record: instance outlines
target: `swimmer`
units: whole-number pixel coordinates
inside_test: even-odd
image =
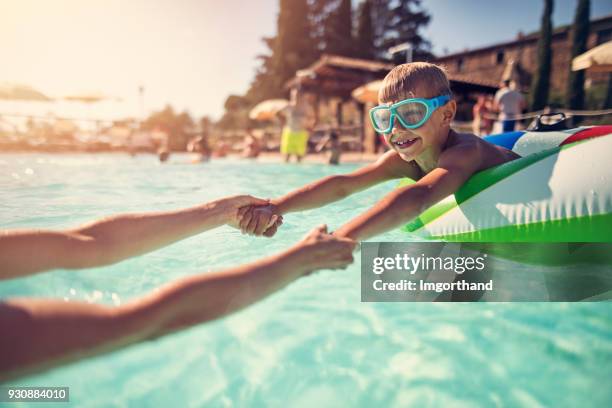
[[[198,163],[205,162],[209,160],[211,156],[211,150],[209,146],[207,137],[204,135],[192,139],[188,144],[187,149],[190,152],[194,153],[191,163]]]
[[[7,298],[0,302],[0,381],[36,372],[83,358],[151,339],[201,323],[219,318],[243,308],[281,289],[297,279],[319,269],[341,269],[351,263],[355,241],[329,235],[324,225],[312,231],[296,244],[284,251],[251,263],[217,272],[208,272],[179,279],[158,288],[147,295],[119,306],[113,306],[55,299]],[[248,196],[236,196],[184,210],[161,213],[119,215],[72,230],[62,231],[29,230],[0,232],[0,263],[4,280],[57,268],[75,269],[105,265],[147,252],[222,224],[237,225],[246,205],[263,205],[264,201]],[[271,230],[281,224],[279,219]]]
[[[165,162],[169,159],[169,154],[170,156],[169,150],[165,149],[159,149],[157,152],[160,163],[164,163]]]
[[[333,165],[338,165],[340,161],[340,157],[342,152],[340,138],[339,140],[338,132],[334,130],[331,130],[328,135],[327,135],[320,141],[315,149],[316,153],[320,153],[323,149],[327,148],[330,153],[328,161],[328,164]]]
[[[475,135],[456,132],[450,127],[458,107],[452,97],[448,78],[444,70],[433,64],[420,62],[398,65],[387,75],[379,92],[379,105],[371,110],[370,117],[374,129],[383,135],[391,150],[385,153],[378,161],[348,174],[328,176],[271,201],[270,205],[250,209],[239,224],[243,232],[256,235],[267,234],[266,226],[272,217],[322,206],[386,181],[408,177],[417,182],[394,190],[368,210],[335,231],[334,235],[348,237],[357,240],[364,240],[403,225],[437,202],[454,193],[475,173],[521,157],[509,150],[489,143]]]

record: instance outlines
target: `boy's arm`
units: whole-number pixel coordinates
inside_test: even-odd
[[[8,231],[0,232],[0,280],[22,276],[57,268],[74,269],[100,266],[115,263],[127,258],[145,253],[226,223],[238,225],[239,209],[247,210],[246,206],[267,204],[267,201],[248,196],[238,196],[222,199],[187,209],[153,213],[125,214],[109,217],[72,230],[59,231],[39,230]]]
[[[301,187],[279,198],[270,200],[271,205],[252,209],[243,216],[240,225],[242,231],[250,234],[261,235],[265,232],[274,215],[316,208],[342,199],[352,194],[388,180],[406,177],[417,179],[419,175],[419,170],[414,163],[405,162],[395,151],[389,151],[374,163],[361,168],[349,174],[329,176]]]
[[[0,303],[0,380],[51,367],[59,364],[111,350],[156,337],[226,315],[254,303],[314,270],[328,268],[343,268],[352,262],[352,251],[356,243],[348,239],[334,237],[328,234],[325,227],[319,227],[308,234],[302,241],[281,253],[246,265],[215,273],[206,273],[181,279],[166,285],[142,298],[118,307],[48,299],[8,299]]]
[[[398,227],[413,219],[433,204],[454,193],[477,171],[481,163],[481,154],[479,145],[464,145],[454,147],[443,152],[439,160],[437,167],[414,184],[396,190],[387,195],[372,208],[349,222],[334,232],[334,235],[347,237],[357,240],[365,240],[376,235]]]

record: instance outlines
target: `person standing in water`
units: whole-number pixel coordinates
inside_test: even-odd
[[[317,153],[322,152],[326,147],[330,153],[328,164],[333,165],[338,165],[340,161],[341,151],[341,145],[339,137],[338,132],[334,130],[331,130],[328,135],[324,137],[318,145],[316,149]]]
[[[291,93],[291,98],[290,103],[286,109],[282,113],[286,120],[281,137],[281,152],[285,157],[285,162],[289,162],[292,155],[295,155],[297,162],[301,161],[306,152],[310,132],[314,126],[315,122],[314,113],[308,97],[300,92],[298,89],[293,89]]]

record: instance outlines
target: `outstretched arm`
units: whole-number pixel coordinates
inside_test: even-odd
[[[327,233],[324,226],[314,230],[296,245],[281,253],[250,264],[215,273],[207,273],[185,278],[166,285],[144,297],[119,307],[44,299],[8,299],[0,304],[0,379],[13,377],[115,349],[218,318],[245,307],[280,289],[301,276],[318,269],[329,268],[343,268],[352,262],[352,251],[356,242],[343,238],[335,238]]]
[[[266,227],[272,220],[273,215],[305,210],[320,207],[347,197],[347,196],[388,180],[404,177],[418,178],[418,171],[412,163],[408,163],[401,159],[396,152],[391,151],[386,153],[376,162],[359,169],[349,174],[329,176],[301,187],[279,198],[271,200],[271,205],[254,209],[246,213],[240,223],[241,230],[249,234],[260,235],[266,231]]]
[[[145,253],[226,223],[238,224],[240,208],[247,209],[249,205],[262,205],[268,202],[248,196],[236,196],[215,201],[202,205],[186,209],[173,211],[118,215],[99,220],[72,230],[59,231],[39,230],[8,231],[0,232],[0,279],[14,278],[56,268],[73,269],[100,266],[114,263],[130,257]]]
[[[480,166],[480,150],[476,147],[458,146],[444,152],[439,159],[439,166],[414,184],[395,190],[386,196],[373,207],[349,222],[334,232],[336,236],[348,237],[357,240],[364,240],[398,227],[418,216],[429,207],[451,194],[456,192]]]

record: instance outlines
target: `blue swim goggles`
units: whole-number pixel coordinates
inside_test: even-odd
[[[389,106],[385,105],[380,105],[375,107],[370,110],[370,119],[375,130],[379,133],[388,133],[392,131],[394,120],[396,117],[404,128],[411,129],[415,129],[423,125],[431,116],[434,111],[441,106],[447,103],[450,99],[450,95],[442,95],[431,99],[417,98],[406,99]]]

